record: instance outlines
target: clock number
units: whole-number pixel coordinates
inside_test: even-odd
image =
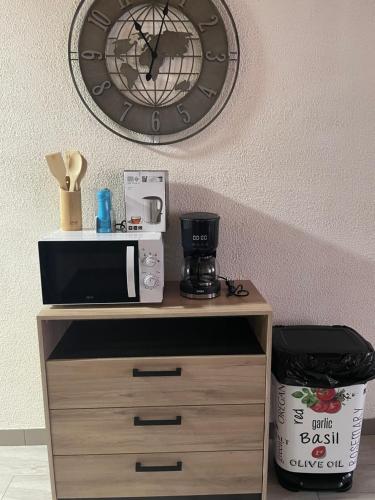
[[[217,62],[221,63],[226,61],[227,57],[225,53],[223,53],[216,55],[213,52],[209,51],[207,51],[205,56],[208,61],[213,62]]]
[[[161,127],[160,116],[160,112],[158,111],[154,111],[152,115],[152,130],[155,132],[159,132]]]
[[[200,85],[199,88],[202,93],[208,98],[210,99],[215,96],[217,95],[217,91],[210,89],[206,87]]]
[[[111,23],[111,20],[106,15],[101,12],[97,10],[93,10],[87,21],[95,25],[101,29],[106,32]]]
[[[81,57],[86,60],[101,60],[103,59],[103,55],[101,52],[97,51],[85,51],[81,53]]]
[[[185,109],[184,108],[182,104],[178,104],[177,107],[178,112],[182,117],[182,121],[186,124],[190,124],[191,122],[191,117],[188,111]]]
[[[92,91],[93,95],[97,96],[101,96],[104,92],[105,90],[109,90],[112,86],[111,82],[107,80],[108,81],[104,81],[100,84],[92,88]]]
[[[120,119],[121,122],[123,122],[126,118],[127,115],[133,106],[134,105],[128,102],[124,102],[125,110],[122,115]]]
[[[214,15],[214,16],[211,17],[211,21],[199,23],[199,28],[202,33],[206,32],[207,31],[206,28],[208,27],[212,27],[217,25],[219,21],[218,17]]]
[[[131,1],[133,0],[119,0],[120,7],[121,9],[125,9],[134,2]]]
[[[178,3],[179,7],[184,8],[186,4],[187,0],[181,0],[179,4]]]

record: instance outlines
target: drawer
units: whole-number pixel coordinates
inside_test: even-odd
[[[132,497],[233,494],[259,493],[262,488],[262,451],[239,451],[235,452],[161,454],[131,455],[107,455],[61,456],[54,457],[56,486],[58,498],[71,499]]]
[[[138,358],[89,359],[79,360],[53,360],[47,362],[47,377],[50,409],[138,407],[143,406],[174,406],[265,403],[265,355],[248,355],[241,356]]]
[[[98,409],[51,410],[50,416],[53,450],[54,455],[76,455],[171,452],[235,450],[254,450],[263,448],[264,422],[264,405],[220,405],[222,406],[152,408]]]

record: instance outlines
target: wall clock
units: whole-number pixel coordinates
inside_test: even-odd
[[[186,139],[202,131],[220,114],[232,94],[238,74],[240,51],[237,31],[231,14],[224,0],[82,0],[73,19],[69,40],[69,55],[70,67],[74,82],[81,98],[88,109],[101,123],[116,134],[136,142],[151,144],[169,144]]]

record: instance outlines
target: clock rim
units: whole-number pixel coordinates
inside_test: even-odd
[[[241,61],[241,49],[238,31],[233,15],[227,4],[226,0],[211,0],[214,1],[219,1],[223,6],[228,16],[232,26],[236,43],[238,49],[233,82],[227,96],[214,116],[207,123],[197,130],[181,138],[168,141],[158,142],[147,142],[124,135],[118,132],[102,121],[90,107],[82,95],[75,77],[73,68],[71,54],[71,46],[75,24],[77,18],[80,12],[82,5],[89,0],[80,0],[73,17],[69,31],[68,44],[68,55],[69,69],[74,86],[80,99],[86,108],[97,121],[108,130],[119,137],[137,144],[148,146],[155,146],[159,147],[169,145],[177,144],[190,139],[198,135],[204,131],[218,119],[225,109],[232,96],[238,80],[239,72]],[[150,137],[167,137],[174,134],[167,134],[163,135],[157,134],[152,135],[144,134]],[[131,131],[132,130],[122,126],[123,129]],[[110,116],[106,115],[112,121],[116,123]],[[187,132],[192,127],[186,129]],[[203,117],[200,121],[204,119]]]

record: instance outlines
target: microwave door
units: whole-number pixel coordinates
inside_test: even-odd
[[[67,305],[72,304],[101,304],[139,302],[139,281],[138,248],[137,242],[112,241],[97,242],[93,241],[77,242],[41,242],[39,246],[41,260],[43,299],[45,304]]]

